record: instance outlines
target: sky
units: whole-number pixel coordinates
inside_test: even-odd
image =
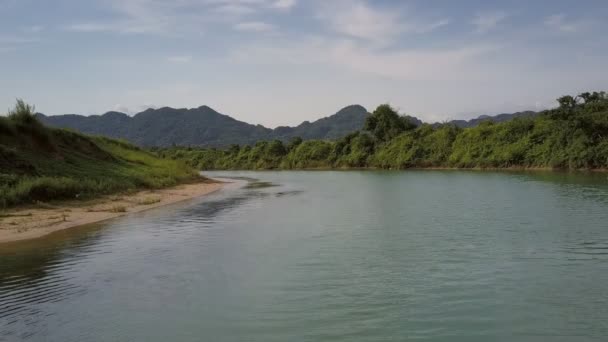
[[[297,124],[329,115],[350,104],[361,104],[371,111],[379,104],[390,103],[402,113],[416,116],[429,122],[471,118],[479,115],[542,109],[554,106],[557,96],[596,90],[608,90],[608,3],[604,0],[525,0],[497,1],[477,0],[181,0],[0,0],[0,106],[11,107],[17,97],[35,105],[37,110],[50,115],[72,113],[87,115],[116,110],[132,114],[151,107],[191,108],[206,105],[240,120],[272,127]]]

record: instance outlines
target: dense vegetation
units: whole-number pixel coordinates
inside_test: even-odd
[[[251,147],[234,145],[227,149],[170,148],[156,151],[160,156],[171,159],[184,160],[191,166],[201,169],[265,169],[330,168],[352,168],[365,167],[402,169],[439,167],[462,168],[506,168],[513,167],[530,168],[589,169],[608,168],[608,98],[604,92],[582,93],[578,97],[566,96],[559,98],[560,107],[533,115],[522,115],[510,121],[498,123],[487,121],[471,128],[461,128],[452,124],[435,125],[423,124],[418,126],[406,117],[400,116],[389,105],[381,105],[366,120],[363,130],[348,135],[336,141],[292,139],[287,145],[280,140],[260,141]]]
[[[87,198],[92,196],[141,188],[158,188],[196,179],[198,175],[193,169],[177,161],[161,159],[128,143],[101,137],[92,137],[66,130],[49,128],[40,123],[33,114],[33,108],[19,100],[16,106],[6,117],[0,115],[0,208],[21,204],[59,199]]]
[[[123,113],[110,112],[100,116],[61,115],[51,116],[38,115],[39,119],[50,126],[73,129],[83,133],[125,139],[140,146],[170,146],[174,145],[189,146],[227,147],[234,143],[243,145],[252,144],[258,141],[277,139],[285,141],[297,136],[307,139],[337,139],[360,129],[369,114],[363,106],[353,105],[344,108],[335,114],[311,123],[307,121],[295,127],[279,127],[272,129],[239,121],[226,115],[221,114],[206,106],[190,109],[176,109],[167,107],[147,110],[131,117]]]

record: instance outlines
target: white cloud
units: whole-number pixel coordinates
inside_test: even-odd
[[[25,32],[32,33],[36,33],[41,32],[44,28],[43,26],[39,25],[32,25],[34,26],[24,27],[23,30]]]
[[[477,13],[471,23],[475,26],[475,32],[480,33],[484,33],[494,29],[497,25],[508,17],[508,13],[501,11],[495,11],[493,12]]]
[[[340,63],[347,66],[356,71],[394,79],[407,80],[439,80],[474,79],[480,76],[475,65],[478,58],[489,52],[494,51],[495,47],[483,46],[474,46],[454,48],[409,50],[401,50],[386,52],[374,51],[355,44],[346,42],[333,49],[332,56],[334,63]]]
[[[340,1],[326,5],[323,9],[323,13],[319,15],[321,19],[325,20],[334,31],[352,37],[377,42],[386,43],[392,41],[403,29],[398,13],[394,11],[376,9],[369,6],[365,2],[359,1]]]
[[[434,21],[424,22],[420,22],[413,25],[407,27],[407,32],[420,33],[420,34],[424,33],[428,33],[436,30],[442,27],[449,25],[451,21],[445,18]]]
[[[80,23],[78,24],[72,24],[65,27],[66,30],[80,32],[92,32],[111,31],[112,27],[111,26],[107,24],[95,23]]]
[[[8,52],[15,51],[24,46],[29,45],[40,42],[39,38],[26,36],[16,35],[0,35],[0,52]]]
[[[167,58],[168,61],[174,63],[188,63],[192,61],[192,56],[188,55],[178,55],[176,56],[171,56]]]
[[[20,44],[37,42],[40,41],[36,38],[25,37],[12,35],[0,35],[0,43],[7,44]]]
[[[112,111],[114,111],[124,113],[129,115],[133,115],[144,111],[148,109],[156,109],[161,108],[158,106],[149,104],[130,106],[125,105],[121,104],[114,104],[116,105],[112,106]]]
[[[255,13],[257,11],[253,8],[248,6],[237,4],[226,4],[213,8],[212,10],[217,13],[227,15],[233,17],[240,17]]]
[[[277,9],[284,10],[289,10],[294,7],[297,3],[297,1],[295,0],[276,0],[272,5],[272,7]]]
[[[235,30],[249,32],[267,32],[275,30],[275,26],[264,22],[255,21],[253,22],[244,22],[236,24],[234,27]]]
[[[566,21],[566,14],[555,14],[550,16],[545,19],[544,24],[548,27],[554,30],[567,33],[574,33],[584,31],[594,24],[589,21],[580,20],[578,21]]]
[[[352,40],[330,40],[322,38],[313,38],[301,43],[286,43],[282,45],[275,42],[269,46],[251,45],[239,48],[232,56],[233,60],[240,63],[276,64],[281,63],[301,65],[321,64],[336,68],[342,68],[362,74],[398,80],[410,80],[425,81],[434,80],[483,79],[485,75],[485,69],[479,65],[479,60],[484,56],[497,50],[497,46],[475,45],[453,48],[431,49],[400,49],[396,50],[376,49]]]
[[[325,21],[334,32],[354,38],[370,41],[378,45],[388,45],[394,41],[401,35],[407,33],[426,33],[431,32],[450,23],[449,18],[429,19],[422,15],[409,13],[404,9],[399,7],[390,9],[374,7],[367,2],[360,0],[338,0],[333,2],[328,2],[322,7],[318,16],[321,20]]]
[[[245,17],[256,15],[268,11],[285,11],[296,5],[296,1],[292,0],[177,0],[173,1],[153,0],[105,0],[102,4],[108,4],[110,9],[116,14],[113,18],[103,21],[84,21],[69,24],[63,28],[71,31],[86,32],[146,33],[162,34],[199,33],[205,29],[209,23],[223,23],[232,26],[242,22]]]

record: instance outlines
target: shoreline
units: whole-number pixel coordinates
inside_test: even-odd
[[[40,206],[22,207],[7,210],[0,215],[0,244],[5,243],[39,238],[55,232],[90,224],[96,223],[115,218],[207,195],[219,190],[225,185],[222,181],[183,184],[163,189],[139,191],[131,194],[121,194],[106,196],[82,202],[75,201],[54,203],[45,208]]]
[[[494,172],[498,171],[511,172],[523,172],[527,171],[534,172],[574,173],[608,173],[608,168],[578,169],[565,169],[546,167],[524,167],[514,166],[512,167],[470,167],[466,168],[452,167],[420,167],[398,168],[363,167],[328,167],[306,168],[278,168],[256,169],[209,169],[199,170],[202,172],[213,171],[211,172],[232,171],[315,171],[421,171],[428,170],[451,171],[489,171]]]

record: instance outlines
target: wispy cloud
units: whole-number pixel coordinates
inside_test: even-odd
[[[590,21],[581,20],[575,21],[567,21],[566,18],[567,18],[565,14],[555,14],[546,18],[544,22],[546,26],[554,30],[567,33],[574,33],[584,31],[594,24]]]
[[[352,37],[377,42],[385,43],[393,40],[403,29],[398,13],[394,11],[375,9],[361,1],[337,1],[326,5],[319,17],[327,22],[331,29],[338,33]]]
[[[435,31],[435,30],[447,25],[450,24],[450,20],[446,19],[439,19],[439,20],[425,24],[422,24],[416,25],[413,31],[419,33],[425,33]]]
[[[275,42],[272,46],[251,45],[239,48],[232,56],[234,61],[242,63],[283,63],[300,65],[323,64],[334,67],[347,69],[358,73],[398,80],[411,80],[424,81],[441,79],[446,80],[483,78],[483,72],[479,72],[478,59],[497,50],[497,46],[475,45],[453,48],[431,49],[401,49],[392,51],[378,50],[352,40],[334,40],[317,37],[304,42],[279,44]]]
[[[409,15],[402,9],[392,9],[375,7],[370,5],[370,3],[360,0],[339,0],[326,4],[322,9],[318,17],[326,22],[334,32],[354,38],[366,40],[377,44],[384,45],[388,44],[396,40],[399,35],[406,33],[427,33],[449,24],[449,19],[443,18],[428,20],[417,16]]]
[[[64,27],[65,29],[69,31],[82,32],[94,32],[111,31],[113,27],[109,24],[96,23],[88,22],[90,23],[85,23],[71,24]]]
[[[148,109],[157,109],[161,107],[155,105],[149,104],[137,105],[133,106],[129,106],[121,104],[116,104],[112,106],[112,111],[115,111],[123,113],[130,115],[133,115],[144,111]]]
[[[508,16],[507,12],[501,11],[494,11],[492,12],[477,13],[471,23],[475,26],[475,32],[480,33],[484,33],[496,28],[499,23],[505,20]]]
[[[35,38],[19,36],[15,35],[0,35],[0,43],[7,44],[21,44],[37,42],[39,41],[39,39]]]
[[[40,25],[34,25],[32,26],[28,26],[23,28],[23,31],[27,33],[38,33],[44,30],[44,26]]]
[[[251,32],[266,32],[273,31],[275,30],[275,26],[271,24],[263,22],[258,21],[255,21],[251,22],[245,22],[239,23],[234,26],[234,29],[238,31]]]
[[[187,63],[191,62],[193,58],[192,57],[191,55],[178,55],[174,56],[171,56],[167,58],[168,61],[172,63]]]
[[[283,12],[289,10],[298,3],[294,0],[181,0],[173,1],[149,0],[108,0],[101,4],[107,4],[114,13],[114,17],[103,21],[95,20],[78,22],[69,24],[63,28],[71,31],[88,32],[145,33],[170,34],[189,32],[199,32],[204,31],[207,25],[211,23],[223,22],[233,25],[243,21],[244,17],[262,13],[266,11]]]
[[[452,48],[408,50],[407,49],[388,52],[374,51],[352,43],[345,43],[336,47],[332,52],[333,63],[346,65],[354,71],[400,80],[433,80],[474,79],[479,76],[475,64],[478,59],[489,52],[494,51],[495,47],[483,46],[475,46]]]
[[[256,9],[252,7],[234,3],[236,4],[226,4],[215,7],[214,6],[211,10],[214,12],[222,15],[226,15],[231,17],[236,18],[252,14],[256,12]]]
[[[0,35],[0,52],[8,52],[15,51],[25,46],[37,43],[41,40],[39,38],[30,36],[14,35]]]
[[[277,9],[284,10],[289,10],[297,5],[297,0],[276,0],[272,5],[272,7]]]

